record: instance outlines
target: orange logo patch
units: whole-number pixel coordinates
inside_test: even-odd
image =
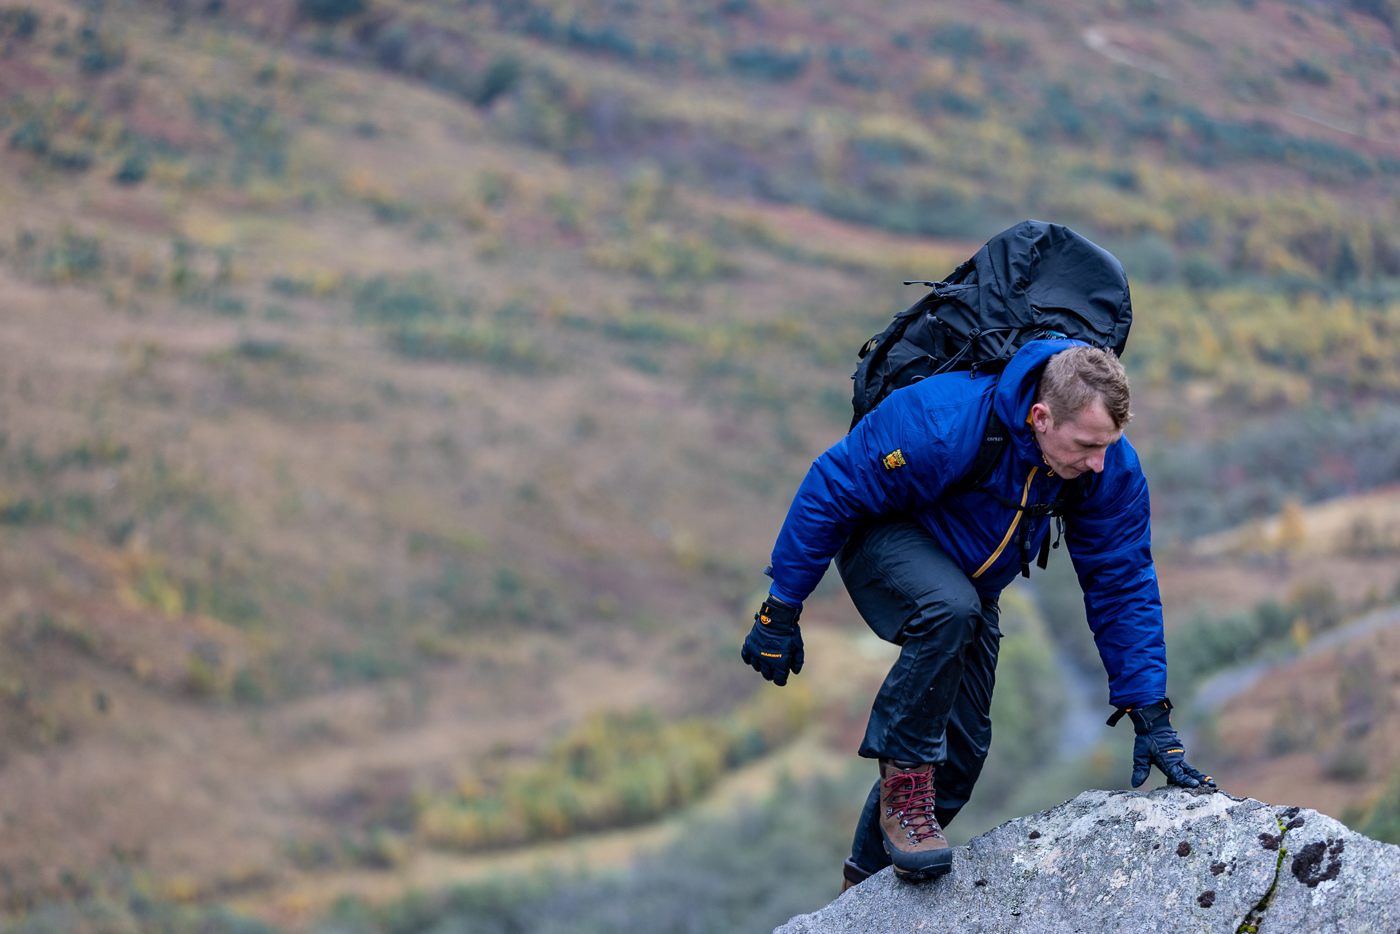
[[[892,471],[907,465],[907,461],[900,448],[884,456],[881,460],[881,464],[886,471]]]

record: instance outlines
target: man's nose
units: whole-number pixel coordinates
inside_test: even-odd
[[[1102,451],[1090,456],[1086,461],[1088,468],[1095,473],[1101,473],[1103,469],[1106,455],[1106,451]]]

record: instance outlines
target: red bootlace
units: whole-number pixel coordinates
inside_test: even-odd
[[[932,772],[911,773],[901,772],[885,778],[885,786],[890,792],[890,804],[901,822],[901,826],[910,829],[910,839],[919,842],[930,837],[942,838],[941,828],[934,816],[935,793]]]

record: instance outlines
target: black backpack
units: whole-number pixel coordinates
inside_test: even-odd
[[[932,375],[957,370],[999,373],[1019,348],[1034,339],[1074,338],[1121,355],[1127,340],[1132,314],[1128,283],[1120,263],[1110,253],[1066,227],[1027,219],[993,238],[942,282],[920,281],[932,290],[861,348],[854,380],[852,428],[894,390]],[[1000,458],[1010,435],[994,410],[990,415],[981,446],[968,474],[947,488],[947,496],[978,490],[1023,513],[1024,519],[1064,516],[1078,492],[1078,481],[1067,481],[1055,501],[1026,507],[980,487]],[[1018,539],[1023,575],[1029,577],[1026,522],[1020,523]],[[1046,536],[1036,563],[1044,570],[1051,544]]]
[[[1034,339],[1073,338],[1121,354],[1126,344],[1132,316],[1128,283],[1120,263],[1110,253],[1066,227],[1028,219],[997,235],[942,282],[908,281],[929,286],[932,290],[913,306],[897,315],[887,329],[862,345],[854,380],[852,428],[892,391],[932,375],[954,370],[977,370],[998,374],[1021,346]]]

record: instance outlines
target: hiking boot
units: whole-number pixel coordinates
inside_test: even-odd
[[[871,875],[856,865],[852,859],[848,857],[845,861],[843,867],[843,881],[841,889],[842,895],[850,888],[862,882]]]
[[[942,875],[951,869],[952,851],[943,835],[941,826],[935,816],[934,765],[880,759],[881,788],[880,799],[880,828],[886,850],[892,861],[896,875],[909,882]]]

